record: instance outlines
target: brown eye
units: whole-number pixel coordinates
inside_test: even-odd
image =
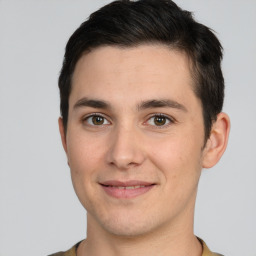
[[[156,126],[160,126],[165,125],[167,120],[166,121],[166,117],[162,116],[155,116],[154,119],[154,123]]]
[[[92,116],[88,116],[87,119],[86,117],[84,121],[88,124],[92,126],[98,126],[107,125],[111,123],[104,117],[100,115],[90,115]]]
[[[102,125],[104,122],[104,118],[100,116],[93,116],[92,119],[92,123],[95,125]]]
[[[174,122],[172,118],[164,115],[165,114],[156,114],[152,116],[147,120],[147,124],[154,127],[164,128],[165,127],[167,128],[170,124],[174,123]]]

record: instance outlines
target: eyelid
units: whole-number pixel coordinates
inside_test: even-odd
[[[146,121],[145,123],[146,123],[152,118],[158,117],[162,117],[166,118],[169,122],[168,124],[165,124],[161,126],[154,125],[150,125],[157,129],[160,129],[165,128],[171,125],[172,124],[176,123],[176,122],[175,118],[172,117],[168,115],[161,113],[156,113],[149,115],[149,116]]]
[[[81,120],[83,122],[87,121],[90,117],[99,116],[105,119],[106,121],[107,119],[108,124],[103,124],[98,126],[102,126],[111,124],[111,122],[108,117],[105,117],[107,116],[101,113],[95,112],[94,113],[90,113],[82,117]],[[87,122],[87,124],[91,126],[95,126],[95,127],[98,125],[92,125]]]
[[[165,128],[171,125],[172,124],[176,123],[176,119],[168,115],[161,113],[153,113],[148,116],[146,120],[143,124],[150,126],[152,126],[157,129]],[[90,117],[99,116],[105,119],[108,123],[109,124],[103,124],[98,127],[107,125],[112,124],[109,117],[104,114],[97,112],[92,112],[94,113],[90,113],[82,117],[81,120],[83,122],[87,121]],[[169,122],[168,123],[161,126],[147,124],[150,119],[156,117],[162,117],[166,118]],[[87,124],[91,126],[95,126],[96,127],[98,125],[92,125],[87,122]]]

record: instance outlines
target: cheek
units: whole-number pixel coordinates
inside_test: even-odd
[[[94,139],[80,136],[70,136],[69,140],[70,142],[68,145],[68,159],[71,172],[71,176],[73,184],[75,190],[78,195],[82,193],[85,195],[84,191],[90,191],[92,187],[93,183],[96,179],[96,171],[94,170],[100,169],[100,165],[102,162],[103,148],[98,145]]]
[[[95,170],[99,164],[99,156],[96,154],[100,151],[94,149],[93,144],[88,143],[89,140],[84,141],[81,137],[79,140],[73,139],[69,140],[73,143],[68,144],[68,156],[72,182],[75,192],[80,202],[83,206],[87,210],[91,209],[93,203],[91,199],[94,193],[94,186],[96,178],[96,174]]]
[[[82,136],[77,133],[72,133],[76,135],[74,135],[69,137],[68,140],[67,148],[68,152],[68,159],[71,169],[72,171],[73,169],[76,173],[79,172],[83,172],[86,170],[92,170],[95,165],[99,160],[101,158],[103,147],[102,148],[102,143],[98,143],[98,140],[95,139],[91,137],[91,138],[87,136]]]
[[[160,169],[165,179],[170,179],[173,181],[178,181],[182,183],[188,179],[192,176],[196,176],[200,173],[201,169],[201,153],[202,155],[200,144],[198,143],[196,138],[192,139],[187,136],[170,136],[168,139],[166,138],[159,143],[157,147],[151,147],[150,159],[158,169]]]

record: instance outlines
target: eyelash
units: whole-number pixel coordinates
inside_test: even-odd
[[[87,122],[88,125],[95,127],[102,127],[104,125],[108,125],[112,123],[105,117],[105,116],[100,113],[91,113],[91,114],[82,118],[82,122]],[[168,123],[167,124],[165,123],[162,125],[151,125],[152,126],[157,129],[162,129],[167,127],[174,123],[175,123],[175,119],[161,113],[154,113],[156,114],[152,114],[143,124],[150,126],[150,125],[151,124],[145,124],[148,123],[151,119],[159,117],[160,118],[164,118],[166,119]],[[107,124],[98,124],[100,125],[91,124],[87,121],[91,118],[93,118],[94,117],[100,117],[104,119],[104,123],[106,121],[109,123]]]
[[[98,125],[89,124],[88,121],[90,118],[96,117],[100,117],[104,119],[104,123],[106,119],[108,123],[111,124],[111,122],[103,115],[99,113],[91,113],[91,114],[82,118],[82,122],[86,122],[91,126],[99,126],[99,127],[103,125],[107,125],[106,124]]]
[[[148,118],[146,122],[149,122],[149,120],[155,118],[159,117],[161,118],[165,118],[168,123],[166,125],[166,123],[162,125],[156,126],[158,125],[151,125],[155,127],[154,128],[158,129],[162,129],[167,127],[174,123],[175,123],[175,120],[176,119],[172,118],[171,117],[161,113],[156,113],[154,114],[153,114]]]

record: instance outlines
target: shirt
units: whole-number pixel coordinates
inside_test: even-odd
[[[80,242],[78,243],[72,247],[72,248],[65,252],[59,252],[54,254],[48,255],[51,256],[77,256],[76,251],[80,243]],[[202,256],[224,256],[222,255],[217,253],[211,252],[205,243],[202,239],[199,239],[200,243],[201,242],[203,249],[203,251]]]

